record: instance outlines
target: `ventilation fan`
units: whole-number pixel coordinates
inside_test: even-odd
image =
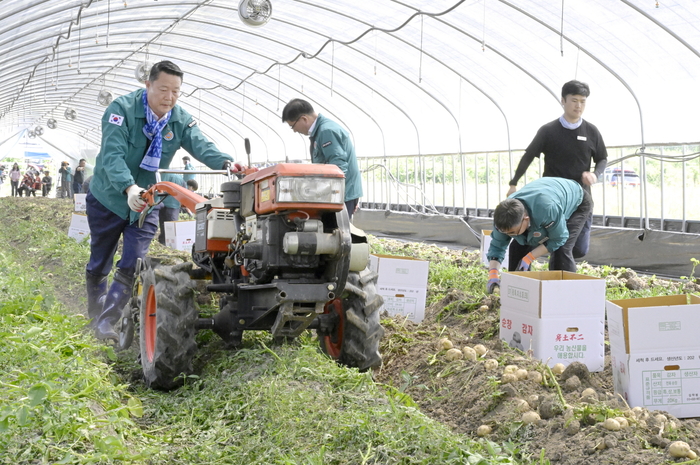
[[[43,127],[39,126],[38,126],[34,128],[34,133],[36,136],[40,136],[43,135],[44,131]]]
[[[36,137],[35,133],[33,131],[29,130],[28,132],[27,130],[27,136],[32,139]]]
[[[148,79],[152,64],[146,61],[140,63],[136,66],[134,71],[136,80],[141,83],[145,83]]]
[[[258,27],[265,25],[270,19],[272,12],[271,0],[241,0],[238,7],[238,13],[240,18],[243,23],[249,26]]]
[[[71,120],[72,121],[76,119],[77,117],[77,112],[75,109],[71,108],[67,108],[65,111],[64,115],[67,120]]]
[[[100,104],[104,106],[108,106],[112,101],[113,99],[113,95],[111,91],[105,89],[101,89],[98,95],[98,99],[97,99]]]
[[[57,127],[57,122],[55,119],[51,118],[47,120],[47,127],[51,129],[56,129]]]

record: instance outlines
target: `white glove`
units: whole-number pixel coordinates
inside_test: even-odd
[[[133,211],[137,212],[141,212],[146,205],[146,201],[141,198],[141,193],[146,190],[135,184],[131,186],[126,189],[127,197],[127,201],[129,208]]]

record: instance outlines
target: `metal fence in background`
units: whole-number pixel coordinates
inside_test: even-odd
[[[364,196],[361,204],[364,208],[484,217],[491,216],[492,210],[505,197],[510,180],[522,155],[522,151],[434,155],[360,158],[359,162],[363,177]],[[696,233],[700,232],[700,143],[680,145],[663,145],[649,146],[642,150],[637,147],[608,147],[608,167],[598,183],[591,187],[594,201],[594,224],[605,226],[627,227]],[[519,185],[540,177],[543,171],[543,162],[541,158],[532,163]]]

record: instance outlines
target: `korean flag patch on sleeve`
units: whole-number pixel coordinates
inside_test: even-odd
[[[124,117],[119,115],[113,114],[111,114],[109,118],[109,122],[112,124],[119,125],[117,126],[122,126],[124,118]]]

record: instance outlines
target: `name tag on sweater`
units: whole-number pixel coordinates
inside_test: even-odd
[[[579,136],[581,135],[577,136],[577,140],[586,141],[587,139],[587,137],[585,136]]]

